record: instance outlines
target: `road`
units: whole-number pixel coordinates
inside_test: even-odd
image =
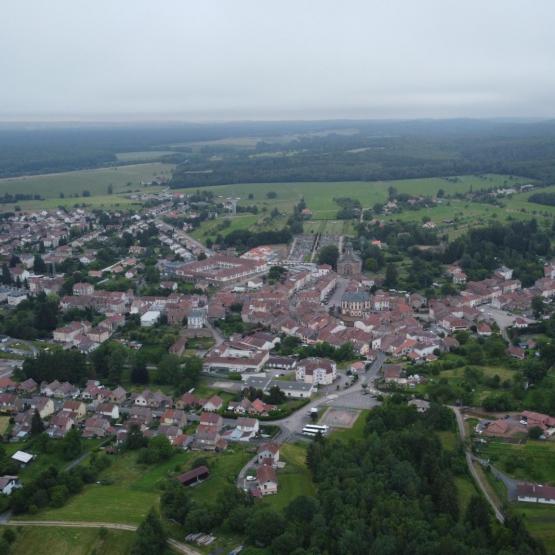
[[[103,528],[117,530],[131,531],[133,532],[137,530],[137,526],[124,524],[114,523],[67,521],[43,521],[20,520],[11,522],[5,521],[0,522],[0,525],[24,526],[43,527],[55,527],[78,528]],[[167,543],[176,551],[188,555],[202,555],[201,552],[187,545],[170,538]]]
[[[215,326],[207,320],[206,325],[207,327],[210,331],[213,337],[215,342],[215,346],[219,346],[220,345],[224,342],[224,338],[223,336]]]
[[[475,482],[484,495],[494,512],[496,519],[503,524],[505,520],[504,516],[494,499],[491,495],[489,489],[485,483],[483,477],[478,474],[474,465],[474,457],[465,444],[466,434],[462,413],[458,407],[451,406],[450,408],[454,411],[460,436],[465,450],[465,457],[469,471]]]
[[[302,429],[303,425],[310,419],[307,415],[310,409],[330,404],[341,405],[341,400],[356,393],[361,393],[363,389],[363,383],[370,388],[377,376],[386,358],[385,354],[380,352],[365,376],[360,379],[354,384],[346,389],[331,393],[323,397],[318,398],[314,400],[289,416],[280,420],[272,421],[271,424],[279,426],[282,430],[277,439],[281,442],[286,441],[294,434]]]

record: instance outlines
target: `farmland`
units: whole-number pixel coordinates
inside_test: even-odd
[[[10,555],[26,555],[30,553],[45,553],[71,555],[87,555],[94,553],[101,555],[125,554],[130,553],[134,537],[133,533],[125,531],[113,530],[66,528],[48,527],[21,527],[16,533],[16,539],[10,551]]]
[[[389,187],[393,187],[400,193],[433,196],[442,188],[447,195],[497,187],[526,181],[519,178],[500,175],[479,176],[463,176],[455,178],[435,178],[369,182],[307,182],[242,184],[202,187],[198,189],[212,192],[217,197],[240,197],[239,206],[257,206],[260,214],[240,214],[225,217],[231,222],[224,229],[219,219],[205,222],[193,233],[198,240],[214,239],[218,233],[226,234],[236,229],[251,229],[255,231],[275,229],[283,225],[296,204],[303,198],[312,213],[312,218],[305,223],[306,233],[354,234],[354,221],[335,219],[340,208],[333,198],[346,197],[359,200],[364,210],[387,200]],[[390,215],[385,219],[415,220],[420,221],[426,216],[439,225],[445,220],[453,220],[453,224],[449,231],[451,235],[460,234],[470,226],[494,218],[505,219],[509,217],[532,218],[534,208],[524,200],[508,200],[506,209],[501,211],[495,206],[450,198],[434,208],[407,211]],[[268,218],[269,213],[276,208],[281,215],[275,218]],[[276,193],[276,198],[268,198],[268,193]],[[522,213],[522,204],[528,209]]]
[[[84,190],[89,191],[92,197],[99,195],[106,195],[108,186],[112,184],[114,193],[139,187],[141,181],[149,181],[158,176],[170,176],[173,164],[152,163],[127,165],[96,169],[28,176],[0,179],[0,195],[11,193],[37,194],[47,199],[56,198],[58,204],[62,193],[65,197],[77,195],[81,197]],[[87,203],[92,199],[86,198]],[[20,203],[23,207],[26,203]]]

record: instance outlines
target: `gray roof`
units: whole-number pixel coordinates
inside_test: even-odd
[[[314,386],[310,384],[299,382],[280,380],[272,380],[269,385],[270,388],[274,386],[278,386],[282,391],[299,391],[308,392],[312,390]]]
[[[370,296],[368,292],[364,291],[346,291],[342,297],[342,301],[349,302],[364,302],[369,300]]]

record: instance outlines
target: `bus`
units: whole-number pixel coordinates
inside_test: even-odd
[[[306,424],[302,430],[302,434],[305,435],[314,437],[319,433],[323,435],[327,434],[329,430],[329,426],[325,425],[318,425]]]

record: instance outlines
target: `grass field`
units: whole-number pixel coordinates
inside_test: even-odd
[[[141,151],[127,152],[117,153],[116,156],[117,160],[122,162],[131,163],[149,161],[155,161],[160,159],[165,156],[170,155],[175,153],[175,151],[169,150],[154,150],[150,151]]]
[[[524,444],[512,444],[495,441],[490,441],[483,449],[483,455],[490,459],[493,465],[518,479],[548,484],[555,485],[555,442],[549,441],[537,441],[529,440]]]
[[[10,555],[89,555],[93,554],[100,555],[125,555],[131,552],[134,536],[132,532],[116,530],[108,530],[104,533],[99,529],[87,529],[44,527],[22,527],[18,530],[14,529],[18,535],[10,551]]]
[[[551,506],[538,506],[531,504],[519,503],[514,509],[516,513],[522,515],[526,523],[527,528],[532,535],[543,542],[549,555],[555,555],[555,507]]]
[[[67,196],[77,194],[81,197],[84,190],[88,190],[92,196],[99,195],[106,195],[108,186],[112,184],[114,193],[132,188],[137,188],[141,181],[150,181],[153,177],[164,175],[169,177],[174,166],[170,164],[156,163],[125,165],[115,167],[28,176],[0,179],[0,194],[13,193],[39,194],[45,198],[55,198],[60,200],[60,192]],[[85,198],[80,201],[90,202],[91,198]],[[23,207],[27,203],[19,203]],[[77,199],[71,199],[74,203]]]
[[[312,481],[310,472],[306,465],[306,455],[307,447],[305,444],[298,443],[294,444],[282,444],[280,451],[280,460],[284,461],[286,465],[284,469],[278,471],[278,494],[266,497],[263,502],[278,510],[285,508],[292,500],[298,496],[303,495],[311,496],[315,494],[315,487]]]
[[[85,487],[82,493],[71,498],[65,506],[55,509],[49,509],[34,515],[34,519],[49,520],[89,521],[137,524],[143,520],[151,507],[158,504],[160,493],[160,484],[168,477],[176,473],[176,467],[182,467],[191,457],[191,453],[183,453],[175,454],[170,460],[158,465],[152,466],[139,465],[136,461],[137,455],[134,451],[113,457],[111,467],[104,471],[99,478],[102,484],[92,484]]]
[[[465,192],[471,189],[476,190],[525,181],[521,179],[500,175],[486,175],[484,176],[459,176],[456,182],[443,178],[429,178],[371,182],[307,182],[239,184],[207,187],[202,187],[198,190],[209,190],[217,196],[229,196],[240,197],[239,205],[257,205],[260,211],[258,216],[241,214],[230,218],[232,223],[230,227],[222,231],[224,235],[235,229],[276,229],[285,223],[285,216],[264,221],[266,215],[276,208],[283,214],[290,214],[295,204],[303,197],[313,213],[312,219],[305,223],[305,231],[309,233],[352,234],[354,230],[354,221],[337,221],[336,216],[340,208],[333,198],[346,197],[358,199],[364,208],[370,208],[378,202],[383,202],[387,199],[389,186],[395,187],[398,192],[425,195],[435,195],[440,187],[448,193]],[[409,211],[387,217],[391,219],[414,220],[421,221],[424,216],[431,217],[433,221],[439,224],[445,219],[457,220],[451,232],[462,233],[468,226],[481,222],[486,222],[495,214],[499,214],[499,209],[490,205],[464,202],[453,199],[435,208],[415,211]],[[193,233],[200,241],[216,235],[214,229],[220,220],[203,223],[200,228]],[[268,192],[275,192],[278,196],[274,199],[267,199]]]
[[[10,421],[10,417],[8,416],[0,416],[0,435],[3,435],[7,430],[9,426]]]

